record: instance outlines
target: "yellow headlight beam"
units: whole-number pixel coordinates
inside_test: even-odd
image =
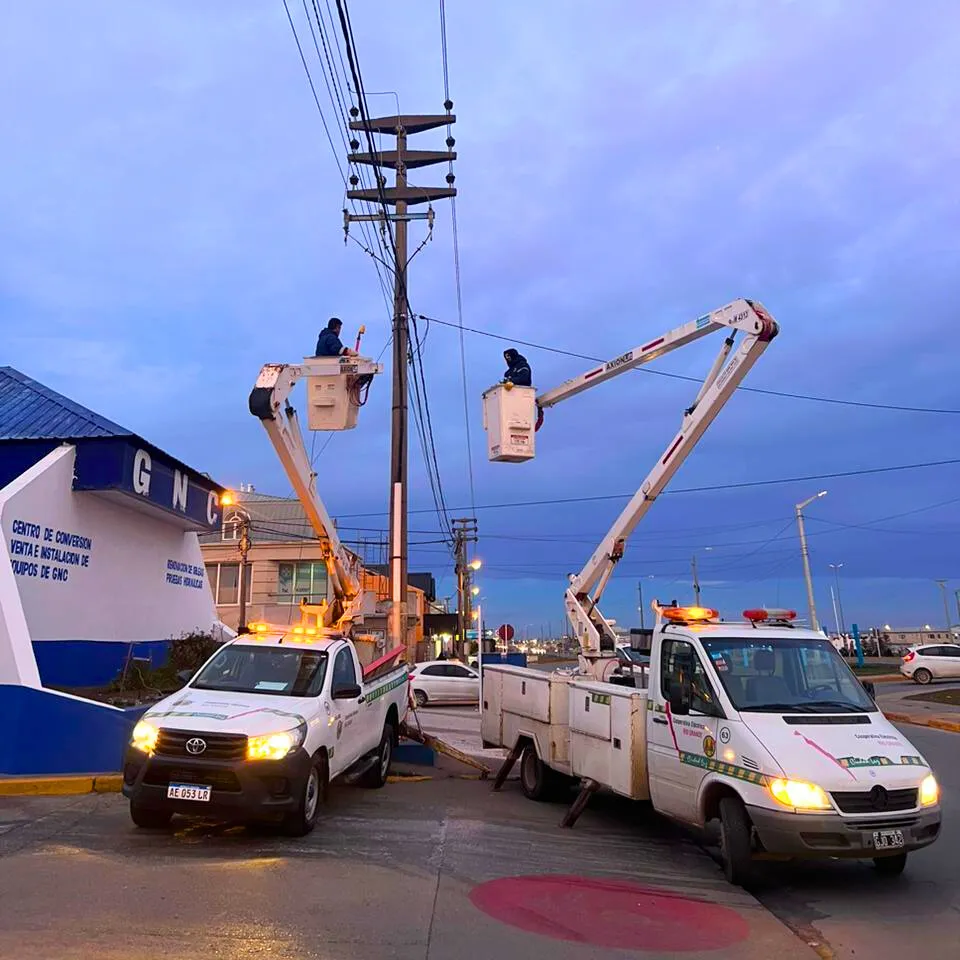
[[[297,743],[296,738],[289,732],[281,732],[248,738],[246,756],[246,760],[276,760],[284,758]]]
[[[825,792],[818,786],[807,782],[782,779],[777,778],[771,781],[769,785],[769,791],[774,798],[783,805],[797,809],[820,810],[826,810],[831,809],[831,804]]]
[[[141,719],[135,726],[132,733],[131,742],[135,748],[145,753],[152,753],[156,747],[159,735],[159,729],[152,724]]]
[[[937,803],[939,799],[939,786],[934,776],[930,773],[922,782],[919,790],[920,806],[931,806]]]

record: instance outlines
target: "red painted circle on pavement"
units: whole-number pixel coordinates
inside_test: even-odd
[[[607,948],[668,952],[675,951],[701,951],[728,947],[746,939],[750,930],[745,920],[733,909],[626,881],[563,875],[544,875],[501,878],[479,885],[472,890],[469,898],[477,908],[497,920],[526,931],[553,938]]]

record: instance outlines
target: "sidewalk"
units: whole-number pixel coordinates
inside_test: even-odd
[[[931,689],[917,686],[916,689],[886,693],[882,689],[878,691],[877,702],[888,719],[894,722],[926,726],[951,732],[960,733],[960,706],[910,699],[919,693]]]

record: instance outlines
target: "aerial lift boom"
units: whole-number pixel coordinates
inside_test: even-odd
[[[305,617],[314,616],[317,627],[348,634],[353,623],[359,616],[363,599],[361,560],[344,547],[316,487],[316,475],[305,447],[297,413],[290,402],[290,395],[300,379],[307,380],[309,410],[308,425],[311,429],[328,430],[350,429],[356,424],[357,414],[373,376],[383,371],[382,365],[363,357],[307,358],[300,364],[268,364],[263,367],[249,398],[249,411],[261,420],[319,541],[333,597],[333,602],[301,606]]]
[[[572,396],[658,358],[720,329],[730,330],[692,404],[684,411],[681,427],[580,573],[571,576],[565,595],[565,607],[580,648],[580,671],[605,681],[617,667],[615,634],[597,606],[618,561],[622,558],[627,540],[732,394],[778,332],[778,324],[758,302],[740,299],[680,326],[536,397],[537,429],[543,421],[543,411]],[[733,350],[737,333],[745,335],[737,350]],[[500,449],[491,437],[491,456]],[[494,390],[506,390],[510,385],[502,385]]]

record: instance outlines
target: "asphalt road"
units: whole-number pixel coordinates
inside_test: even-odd
[[[512,782],[495,796],[487,783],[453,778],[393,784],[376,791],[336,787],[316,832],[297,841],[238,826],[176,822],[170,831],[146,832],[132,828],[123,799],[118,794],[51,800],[5,800],[0,806],[0,955],[5,960],[308,960],[490,960],[594,960],[604,957],[706,960],[813,960],[809,948],[747,893],[727,885],[713,860],[694,842],[642,808],[611,797],[599,797],[572,831],[558,828],[562,807],[528,802]]]
[[[824,944],[830,949],[823,954],[847,960],[898,960],[915,954],[923,960],[955,960],[960,954],[960,764],[960,735],[916,726],[902,726],[901,731],[931,763],[942,786],[944,825],[940,838],[931,846],[910,856],[904,876],[892,881],[879,877],[868,863],[838,861],[824,864],[764,864],[760,884],[752,891],[764,904],[808,941]]]

